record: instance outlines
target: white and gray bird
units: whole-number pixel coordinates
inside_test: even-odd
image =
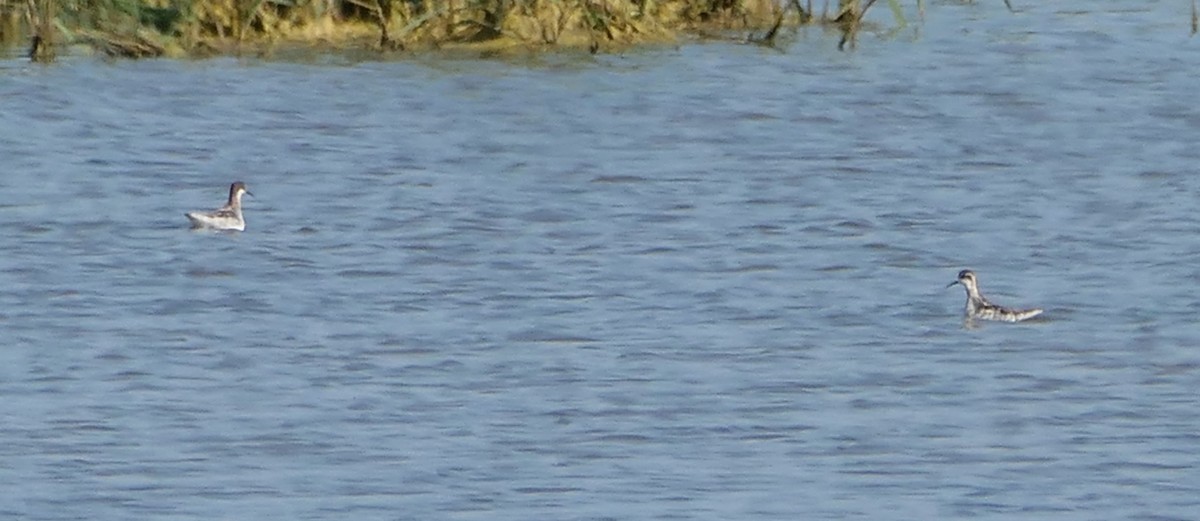
[[[243,182],[238,181],[231,184],[227,203],[223,207],[211,212],[190,212],[185,214],[189,220],[193,229],[230,230],[244,231],[245,225],[241,204],[242,195],[252,195],[246,188]]]
[[[947,288],[959,283],[965,288],[967,295],[965,310],[966,320],[977,319],[1010,322],[1019,322],[1035,317],[1043,313],[1042,309],[1038,308],[1023,310],[1012,309],[996,305],[990,302],[981,294],[975,273],[970,270],[963,270],[959,272],[957,280],[949,284]]]

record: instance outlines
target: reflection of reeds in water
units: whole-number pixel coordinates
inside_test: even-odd
[[[833,20],[840,28],[842,35],[838,45],[838,49],[844,49],[848,42],[851,47],[856,46],[858,30],[861,28],[862,20],[867,10],[874,4],[874,0],[868,0],[865,5],[859,0],[839,0],[839,8],[837,13]]]
[[[852,48],[857,44],[857,36],[862,27],[864,18],[869,9],[875,4],[877,0],[837,0],[832,13],[827,0],[819,16],[813,11],[811,0],[807,0],[806,6],[801,6],[799,0],[787,0],[778,13],[774,22],[762,37],[751,36],[749,40],[760,45],[775,46],[785,21],[790,16],[792,22],[791,26],[796,27],[811,24],[821,24],[837,27],[842,34],[837,47],[842,51],[848,46]],[[888,4],[899,27],[903,28],[907,23],[899,0],[888,0]],[[919,17],[924,18],[924,0],[916,0]]]
[[[793,26],[818,23],[837,26],[842,34],[838,49],[843,49],[849,44],[852,48],[856,43],[857,34],[861,27],[863,18],[870,7],[874,4],[876,0],[837,0],[834,12],[830,14],[828,0],[825,4],[820,16],[815,16],[810,0],[802,7],[799,0],[788,0],[782,6],[770,27],[761,37],[750,37],[751,41],[762,45],[775,46],[781,30],[790,14]],[[889,0],[894,14],[900,23],[904,23],[898,0]],[[918,0],[918,8],[923,9],[922,1]]]
[[[32,32],[29,53],[30,59],[35,62],[47,63],[55,60],[55,40],[54,25],[57,13],[57,0],[27,0],[28,10],[28,17]]]
[[[848,45],[852,48],[856,45],[858,33],[862,26],[863,19],[870,7],[875,4],[877,0],[838,0],[838,12],[831,18],[831,22],[837,24],[841,30],[842,36],[837,48],[843,49]],[[888,0],[888,4],[897,23],[902,27],[906,25],[902,9],[898,0]],[[917,0],[917,7],[920,18],[924,18],[924,0]],[[1009,0],[1002,0],[1010,12],[1015,12]]]

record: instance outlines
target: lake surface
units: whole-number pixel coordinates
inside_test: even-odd
[[[836,34],[810,29],[782,52],[719,42],[594,57],[560,55],[514,60],[116,61],[77,57],[44,68],[10,57],[0,66],[0,517],[26,520],[223,519],[485,520],[710,519],[1193,519],[1200,508],[1200,174],[1200,40],[1189,37],[1189,6],[1176,0],[1021,2],[1013,15],[998,1],[929,3],[925,20],[893,33],[886,8],[854,52],[836,52]],[[963,327],[963,289],[946,287],[963,267],[977,270],[984,292],[1000,304],[1046,307],[1038,322]],[[182,212],[218,207],[235,179],[248,184],[246,233],[189,232]]]

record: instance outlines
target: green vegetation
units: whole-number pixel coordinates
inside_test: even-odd
[[[733,37],[746,42],[775,46],[782,29],[817,23],[831,24],[843,31],[842,45],[853,44],[864,15],[876,0],[825,0],[821,15],[816,15],[809,0],[749,0],[0,0],[0,41],[10,45],[29,42],[29,56],[34,61],[50,62],[63,45],[86,44],[107,55],[124,57],[179,56],[250,53],[267,54],[282,46],[314,46],[318,48],[373,48],[382,52],[461,48],[490,52],[506,49],[563,46],[599,52],[642,43],[671,42],[682,36]],[[899,0],[887,0],[902,25]]]

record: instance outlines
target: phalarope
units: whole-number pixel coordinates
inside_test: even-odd
[[[193,229],[233,230],[244,231],[245,227],[245,222],[242,211],[241,204],[242,195],[254,195],[246,189],[244,182],[237,181],[231,184],[227,203],[221,208],[211,212],[190,212],[185,214],[191,223]]]
[[[960,283],[967,291],[967,301],[965,307],[965,313],[968,320],[973,319],[992,320],[1010,322],[1017,322],[1029,319],[1042,314],[1043,310],[1039,308],[1024,310],[1017,310],[994,305],[981,295],[975,273],[970,270],[963,270],[959,272],[957,280],[949,284],[947,288]]]

